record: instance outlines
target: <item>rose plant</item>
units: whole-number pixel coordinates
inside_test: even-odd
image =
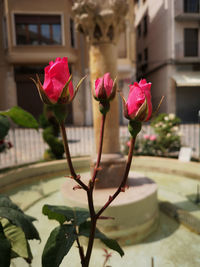
[[[172,155],[172,153],[179,151],[179,150],[181,146],[180,132],[179,131],[180,119],[172,113],[169,114],[165,113],[161,113],[151,122],[151,126],[156,134],[157,134],[156,147],[156,154],[162,156],[167,156]]]
[[[67,136],[64,123],[67,113],[67,104],[73,100],[77,90],[73,91],[73,86],[71,82],[72,77],[69,73],[66,58],[62,59],[58,58],[55,62],[50,62],[49,66],[45,68],[45,81],[43,86],[37,76],[36,84],[40,95],[43,102],[51,108],[59,124],[63,140],[64,147],[71,176],[69,177],[76,181],[77,185],[74,189],[83,189],[87,195],[89,210],[60,206],[44,205],[43,212],[49,219],[53,219],[58,221],[60,225],[53,230],[50,235],[45,246],[42,257],[42,267],[54,267],[59,266],[61,262],[70,249],[74,242],[76,242],[79,252],[82,267],[88,267],[90,262],[91,255],[95,238],[99,239],[108,247],[116,251],[123,257],[124,253],[117,241],[110,239],[98,230],[96,226],[99,219],[110,219],[101,215],[105,210],[114,200],[120,193],[125,191],[128,175],[130,169],[135,141],[137,135],[141,129],[142,122],[150,119],[152,111],[151,98],[150,90],[152,85],[143,80],[130,86],[130,93],[127,101],[122,97],[124,105],[124,114],[129,120],[129,129],[131,136],[128,157],[125,170],[120,184],[112,196],[108,196],[108,200],[99,210],[95,210],[94,205],[94,198],[93,193],[94,187],[100,167],[104,132],[104,127],[107,113],[109,112],[110,102],[114,97],[116,93],[116,78],[113,82],[108,72],[95,81],[95,87],[93,93],[94,98],[99,102],[99,109],[102,114],[102,118],[98,154],[96,164],[93,171],[92,176],[88,183],[83,182],[80,175],[77,174],[73,166],[68,145]],[[85,252],[80,242],[79,236],[84,236],[88,237],[88,244]],[[79,83],[77,87],[79,87],[84,78]]]

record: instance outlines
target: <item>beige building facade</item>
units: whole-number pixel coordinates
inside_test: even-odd
[[[157,105],[162,95],[166,97],[161,108],[161,112],[174,113],[181,118],[183,123],[188,123],[197,122],[198,118],[198,110],[200,110],[200,30],[199,26],[200,18],[200,0],[141,0],[136,1],[135,16],[135,25],[137,32],[137,79],[145,77],[152,82],[153,105]]]
[[[75,27],[72,10],[73,1],[69,0],[59,0],[59,2],[51,0],[34,1],[20,0],[0,0],[0,34],[2,38],[0,40],[0,55],[1,59],[0,66],[0,110],[8,108],[15,105],[19,105],[30,112],[37,117],[42,113],[42,105],[34,86],[30,78],[35,76],[37,72],[43,81],[43,70],[50,60],[54,60],[57,57],[68,57],[71,72],[73,75],[74,85],[82,77],[86,74],[89,74],[88,63],[88,53],[87,44],[82,34],[76,32]],[[133,1],[130,1],[130,10],[126,20],[126,30],[121,36],[118,47],[118,77],[120,86],[124,88],[128,92],[128,84],[135,79],[136,70],[135,63],[135,49],[134,12],[134,6]],[[71,107],[71,114],[68,118],[68,123],[75,125],[92,125],[92,113],[91,96],[89,80],[88,78],[77,95]],[[124,122],[121,111],[120,120],[122,124]]]

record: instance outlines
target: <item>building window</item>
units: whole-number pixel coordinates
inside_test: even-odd
[[[74,21],[71,17],[70,20],[70,33],[71,47],[75,48],[76,44],[75,32],[75,28]]]
[[[143,24],[144,26],[143,30],[143,34],[146,35],[148,31],[148,19],[146,18],[148,18],[146,14],[143,19]]]
[[[61,16],[59,15],[29,15],[15,14],[15,24],[16,40],[16,44],[19,45],[61,45],[62,41],[61,32]]]
[[[188,29],[184,29],[184,56],[187,57],[194,57],[198,56],[198,29],[192,28],[186,28]]]
[[[184,0],[184,12],[187,13],[199,13],[199,0]]]
[[[138,38],[141,37],[141,25],[140,23],[137,27],[137,32]]]

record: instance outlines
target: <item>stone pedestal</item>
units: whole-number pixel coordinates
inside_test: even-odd
[[[95,187],[96,189],[109,188],[115,188],[119,187],[123,177],[126,164],[126,160],[125,159],[122,155],[118,154],[103,154],[101,159],[101,163],[100,165],[101,169],[98,173],[97,177],[98,179],[96,183],[95,182]],[[96,164],[96,159],[91,161],[91,173],[93,173],[94,167]]]
[[[129,189],[119,194],[119,195],[104,212],[102,215],[112,217],[115,219],[103,220],[98,220],[98,224],[97,227],[104,233],[111,238],[118,239],[122,245],[126,245],[139,242],[144,239],[155,230],[158,224],[158,218],[159,212],[157,198],[157,184],[152,180],[140,173],[130,172],[129,179]],[[74,191],[72,188],[76,183],[69,178],[62,186],[61,190],[64,201],[69,205],[76,207],[80,207],[87,208],[87,197],[84,190],[78,190]],[[110,194],[111,196],[116,190],[116,188],[106,188],[102,189],[94,190],[94,201],[95,209],[98,210],[105,204]],[[87,182],[87,177],[91,177],[89,173],[84,173],[81,175]]]

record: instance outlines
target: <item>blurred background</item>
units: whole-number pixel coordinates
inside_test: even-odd
[[[126,18],[125,29],[118,42],[118,75],[119,87],[127,97],[129,84],[144,77],[152,83],[152,101],[155,108],[164,94],[165,98],[161,106],[160,112],[173,113],[181,119],[183,142],[191,147],[198,158],[199,150],[199,119],[198,112],[200,108],[200,36],[199,24],[200,18],[200,0],[128,0],[129,8]],[[73,76],[74,84],[86,74],[90,75],[88,60],[88,51],[89,47],[84,35],[76,30],[72,7],[75,1],[69,0],[41,0],[30,1],[24,0],[0,0],[0,59],[0,110],[4,110],[17,105],[28,111],[38,119],[43,110],[43,106],[31,77],[35,78],[37,72],[43,82],[44,68],[50,60],[55,60],[56,57],[68,57],[71,72]],[[68,126],[89,128],[93,125],[90,81],[89,77],[70,106],[69,115],[66,122]],[[122,126],[127,124],[127,120],[123,116],[121,100],[119,103],[119,122]],[[12,141],[26,138],[19,131],[16,137],[11,137]]]

